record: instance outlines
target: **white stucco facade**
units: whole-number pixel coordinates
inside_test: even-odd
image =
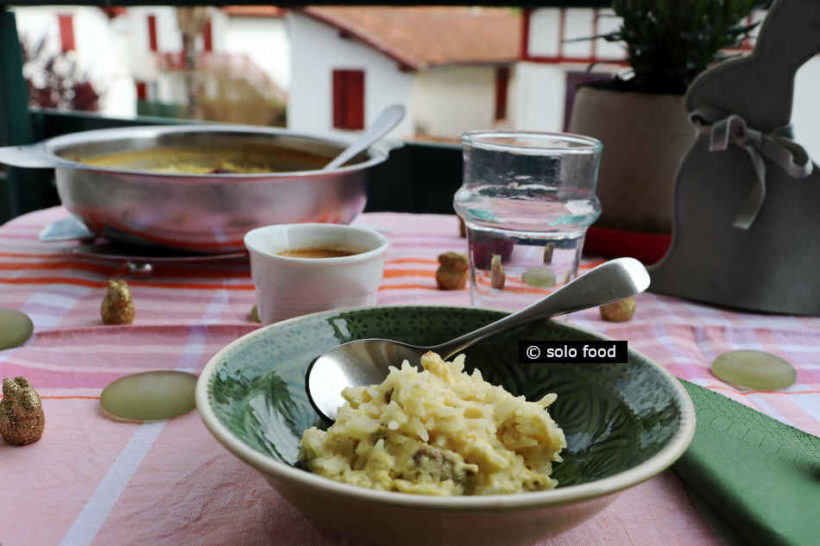
[[[795,92],[791,118],[796,141],[805,147],[815,163],[820,163],[820,104],[817,99],[820,92],[820,57],[816,56],[807,62],[798,70],[795,80]]]
[[[584,72],[588,70],[590,62],[594,60],[601,62],[595,66],[595,72],[619,72],[624,68],[607,60],[623,60],[624,54],[621,45],[608,43],[602,39],[571,41],[615,30],[620,22],[610,10],[545,8],[537,8],[530,12],[527,59],[517,63],[514,82],[511,86],[511,121],[517,129],[554,132],[563,130],[567,89],[567,73],[574,71]]]
[[[511,120],[515,129],[539,131],[557,131],[561,129],[563,124],[566,70],[562,66],[527,62],[519,62],[516,66],[514,83],[511,87],[512,92],[511,109]]]
[[[185,98],[184,89],[181,84],[181,78],[175,78],[171,75],[163,77],[157,67],[156,53],[150,50],[149,41],[148,18],[153,15],[156,19],[157,43],[158,52],[168,52],[181,51],[182,45],[181,34],[178,29],[175,10],[171,7],[152,7],[132,7],[120,18],[128,30],[128,56],[130,60],[134,80],[142,81],[151,86],[150,99],[162,102],[176,102]],[[180,79],[178,84],[174,79]]]
[[[415,127],[417,134],[446,137],[457,136],[469,130],[493,128],[501,124],[495,120],[495,88],[496,66],[459,66],[434,67],[418,72],[415,77],[414,99]]]
[[[564,57],[589,58],[593,56],[593,44],[597,48],[595,41],[583,39],[579,41],[573,41],[579,38],[587,38],[592,35],[596,16],[596,10],[586,8],[576,9],[565,10],[565,20],[564,37],[567,41],[561,44]]]
[[[364,70],[364,108],[365,126],[369,125],[384,107],[396,103],[404,105],[407,111],[404,119],[390,136],[397,137],[407,137],[413,135],[413,73],[400,71],[396,61],[356,40],[341,38],[337,29],[296,12],[288,12],[286,19],[291,51],[291,80],[288,107],[288,129],[325,134],[351,135],[352,131],[344,131],[333,128],[332,70],[337,69]]]
[[[278,85],[284,89],[288,89],[290,84],[290,46],[283,18],[259,17],[227,17],[225,23],[225,32],[220,34],[223,48],[226,52],[246,55]]]

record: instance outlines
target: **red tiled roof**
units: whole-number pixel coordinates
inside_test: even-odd
[[[235,5],[233,6],[225,6],[221,8],[224,13],[229,16],[240,17],[259,17],[280,18],[284,17],[284,9],[275,6],[257,5]]]
[[[430,66],[454,64],[503,63],[515,61],[519,57],[522,25],[520,11],[506,8],[462,7],[306,7],[301,11],[312,17],[337,28],[345,35],[360,40],[394,59],[406,68],[415,70]]]

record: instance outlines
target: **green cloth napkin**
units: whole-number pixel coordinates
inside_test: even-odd
[[[782,544],[820,546],[820,438],[791,427],[720,395],[686,381],[682,381],[695,406],[697,422],[696,432],[690,447],[673,467],[680,477],[749,543],[769,546]]]

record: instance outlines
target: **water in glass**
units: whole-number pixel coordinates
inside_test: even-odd
[[[594,193],[601,147],[594,139],[566,135],[491,133],[469,133],[464,136],[465,182],[455,195],[454,207],[467,226],[471,281],[472,305],[513,310],[526,306],[573,279],[577,274],[586,229],[600,215],[600,205]]]

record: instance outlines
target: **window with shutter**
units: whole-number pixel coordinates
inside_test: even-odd
[[[364,70],[333,70],[333,128],[356,130],[364,128]]]

